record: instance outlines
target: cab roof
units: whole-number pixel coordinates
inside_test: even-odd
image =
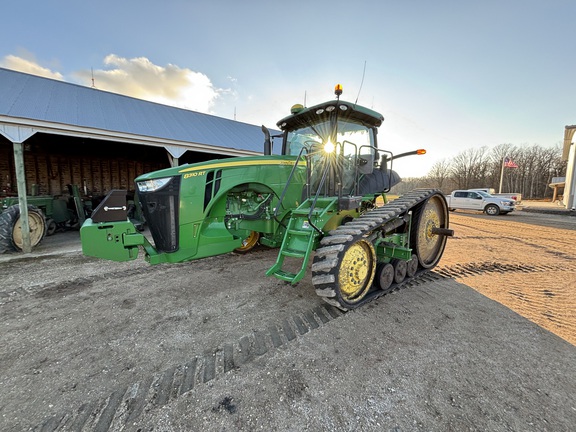
[[[333,112],[338,109],[338,117],[359,122],[369,127],[379,127],[385,118],[380,113],[362,106],[353,103],[340,100],[332,100],[314,106],[305,108],[293,107],[293,114],[284,118],[277,122],[277,126],[283,131],[296,129],[308,125],[328,120]]]

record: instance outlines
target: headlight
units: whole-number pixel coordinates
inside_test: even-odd
[[[169,178],[164,178],[141,181],[137,182],[137,185],[140,192],[151,192],[156,191],[166,186],[172,179],[172,177],[167,177]]]
[[[499,203],[503,206],[513,206],[513,202],[509,201],[502,201]]]

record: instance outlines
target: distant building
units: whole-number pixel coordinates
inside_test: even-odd
[[[576,201],[575,197],[576,191],[576,146],[573,140],[574,135],[576,131],[576,125],[566,126],[565,129],[563,151],[562,159],[568,161],[567,168],[564,191],[563,200],[564,205],[569,209],[576,209]]]

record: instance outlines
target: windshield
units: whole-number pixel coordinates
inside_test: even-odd
[[[307,148],[309,153],[322,149],[329,142],[334,145],[338,144],[343,147],[341,151],[346,155],[352,155],[357,154],[361,146],[374,146],[373,130],[361,124],[344,120],[339,120],[336,137],[334,135],[331,121],[328,120],[323,122],[312,125],[288,132],[287,137],[287,153],[291,155],[298,155],[303,147]]]
[[[329,169],[328,177],[333,179],[332,185],[338,184],[346,194],[351,191],[358,180],[358,174],[371,173],[376,159],[376,149],[373,129],[350,119],[340,118],[336,121],[328,118],[313,124],[304,125],[300,128],[287,132],[286,151],[289,155],[302,155],[308,158],[311,171],[311,184],[315,191],[321,185],[321,178],[325,169]]]
[[[483,191],[475,191],[479,194],[486,198],[490,198],[493,196],[488,193]]]

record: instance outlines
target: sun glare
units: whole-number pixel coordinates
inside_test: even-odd
[[[334,152],[335,148],[334,144],[330,141],[327,141],[325,145],[324,146],[324,150],[326,153],[330,153]]]

